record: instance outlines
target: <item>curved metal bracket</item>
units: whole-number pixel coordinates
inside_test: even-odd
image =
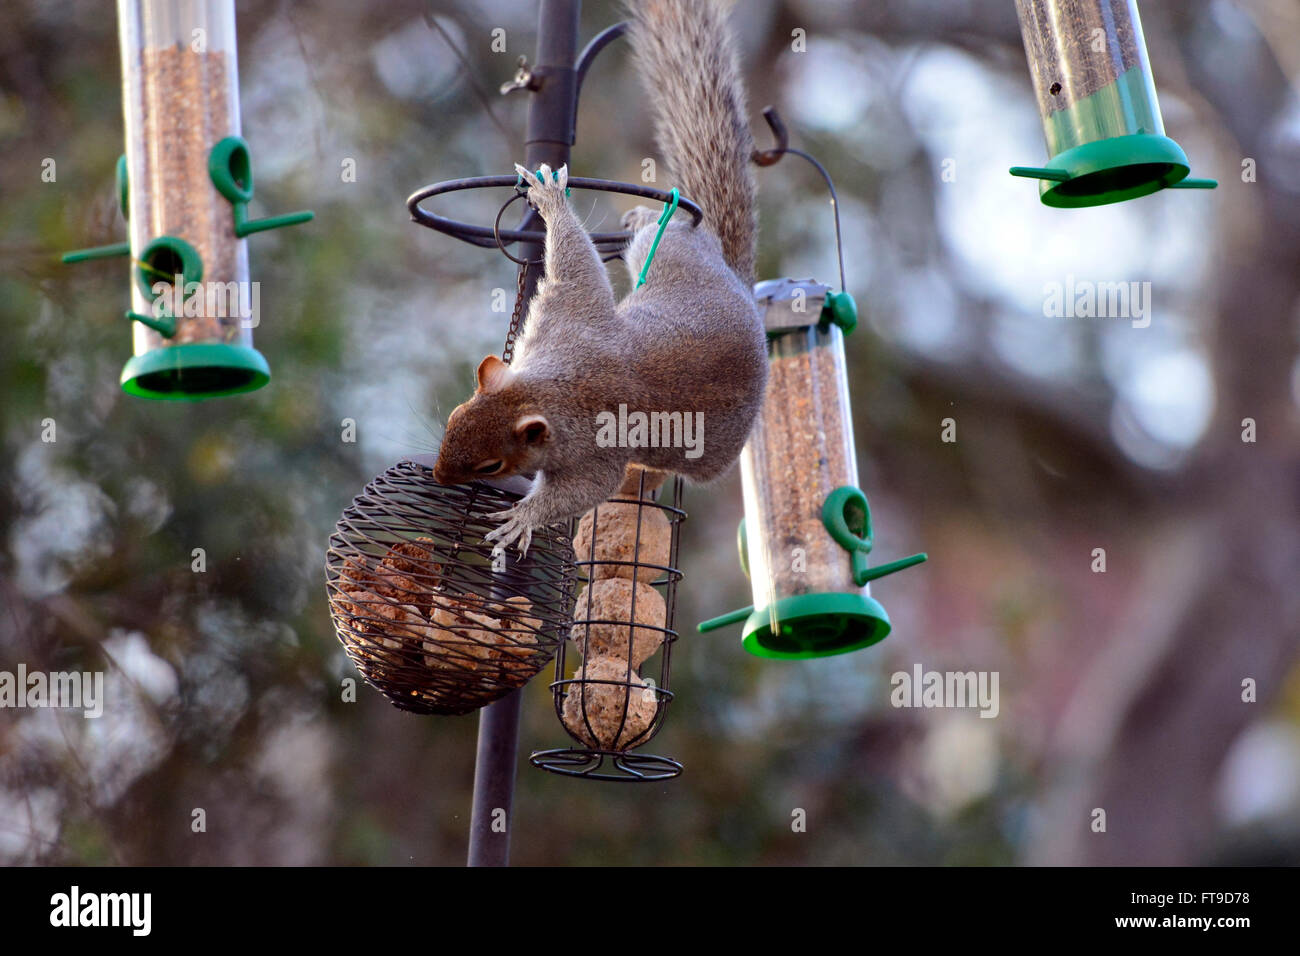
[[[450,180],[421,188],[407,198],[407,207],[414,222],[482,248],[493,248],[519,242],[545,243],[545,229],[508,229],[470,224],[434,214],[421,207],[423,201],[439,195],[468,189],[514,187],[519,180],[514,174]],[[581,177],[570,177],[568,187],[620,193],[663,203],[671,202],[670,192],[629,183]],[[621,231],[590,234],[591,241],[602,251],[620,248],[632,238],[632,232]],[[681,198],[678,207],[692,216],[693,225],[698,226],[704,216],[700,207],[689,199]],[[535,215],[524,221],[526,226]]]
[[[583,83],[587,72],[595,58],[605,47],[615,40],[625,35],[630,25],[629,21],[623,21],[607,28],[595,36],[584,48],[579,55],[575,68],[576,76],[575,97],[580,96]]]
[[[821,176],[827,186],[834,215],[836,246],[838,261],[841,293],[847,293],[845,277],[844,260],[838,198],[832,178],[822,163],[809,153],[789,146],[789,137],[787,128],[775,107],[767,106],[762,113],[776,140],[776,144],[773,148],[761,151],[756,149],[751,152],[751,160],[759,166],[770,166],[776,164],[785,154],[791,154],[801,157],[813,166]]]
[[[788,131],[783,121],[775,107],[768,106],[761,112],[776,140],[776,144],[773,148],[766,150],[754,149],[751,154],[752,161],[758,165],[764,167],[773,165],[779,161],[789,149],[789,140]]]

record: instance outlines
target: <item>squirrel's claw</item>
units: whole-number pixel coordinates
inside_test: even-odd
[[[516,543],[521,557],[525,557],[531,542],[532,532],[531,524],[519,515],[514,508],[487,515],[492,520],[508,519],[497,528],[485,535],[484,540],[494,545],[493,553],[503,552],[509,548],[512,543]]]

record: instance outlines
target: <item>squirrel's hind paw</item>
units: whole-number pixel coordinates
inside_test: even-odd
[[[567,165],[561,166],[558,171],[554,171],[546,164],[541,165],[536,173],[529,171],[519,164],[515,164],[516,171],[522,178],[527,187],[527,201],[541,212],[565,203],[568,180],[568,172]]]

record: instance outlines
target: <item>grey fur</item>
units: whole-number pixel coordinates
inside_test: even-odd
[[[746,95],[726,17],[730,5],[712,0],[647,0],[626,3],[632,18],[631,41],[645,92],[654,112],[656,140],[666,159],[671,182],[703,207],[706,225],[721,238],[725,259],[748,284],[753,284],[757,226],[756,188],[750,163],[754,144],[747,120]]]

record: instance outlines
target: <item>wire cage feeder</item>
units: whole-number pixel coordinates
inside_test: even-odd
[[[661,780],[679,775],[684,767],[671,758],[633,751],[657,735],[673,695],[669,688],[672,646],[678,636],[675,628],[676,586],[682,575],[677,567],[680,524],[684,518],[681,478],[673,479],[670,493],[658,486],[663,477],[632,467],[618,493],[575,522],[574,553],[581,590],[576,599],[571,638],[580,659],[570,668],[567,642],[559,648],[551,687],[557,716],[576,746],[534,752],[529,759],[534,766],[564,775],[625,782]]]
[[[329,602],[337,634],[362,676],[400,709],[422,714],[462,715],[477,709],[523,685],[549,662],[568,632],[575,574],[565,525],[538,529],[527,557],[494,556],[483,536],[496,525],[485,516],[508,507],[523,495],[518,483],[503,482],[448,486],[434,482],[429,461],[413,459],[398,463],[370,482],[343,512],[330,538],[326,565]]]

